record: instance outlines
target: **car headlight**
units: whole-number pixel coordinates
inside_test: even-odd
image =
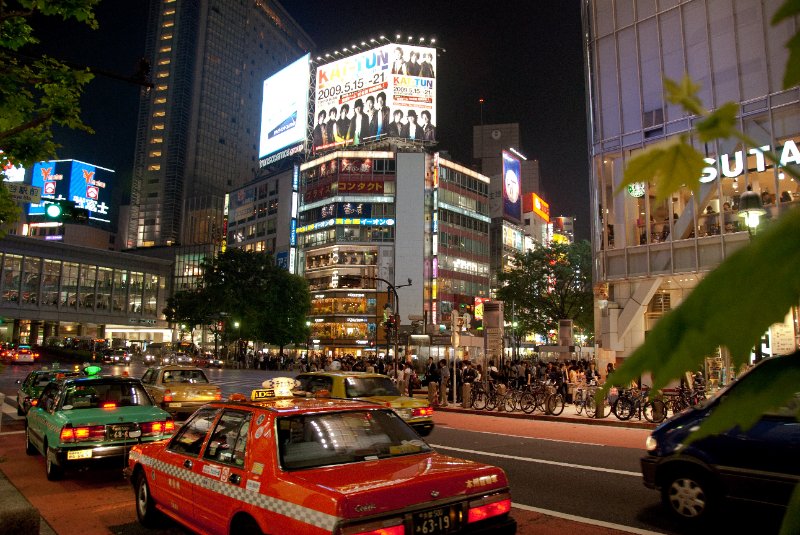
[[[654,451],[657,449],[658,445],[657,439],[652,436],[652,435],[647,437],[645,445],[647,451],[650,452]]]

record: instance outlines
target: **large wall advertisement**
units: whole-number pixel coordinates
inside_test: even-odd
[[[507,151],[502,151],[503,163],[503,216],[510,218],[518,222],[521,220],[521,210],[522,206],[521,197],[521,167],[520,160]]]
[[[308,92],[310,72],[310,56],[306,55],[267,79],[263,82],[263,92],[259,154],[260,166],[265,166],[296,153],[302,150],[306,136],[308,105]]]
[[[74,160],[38,162],[33,167],[31,181],[32,185],[41,188],[43,202],[39,204],[30,204],[29,215],[43,215],[45,211],[45,200],[67,200],[73,202],[79,208],[89,210],[89,219],[109,223],[111,219],[109,213],[111,198],[110,183],[113,178],[113,170]]]
[[[318,67],[316,72],[315,121],[312,137],[314,151],[356,145],[386,137],[394,137],[422,141],[436,141],[436,49],[427,47],[396,44],[388,44]]]

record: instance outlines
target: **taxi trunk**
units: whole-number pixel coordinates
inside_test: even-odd
[[[220,400],[220,391],[218,387],[208,384],[191,384],[176,383],[168,385],[168,389],[174,402],[210,401]]]
[[[352,464],[292,473],[301,486],[317,485],[328,491],[339,495],[340,516],[350,519],[379,515],[390,515],[404,513],[451,514],[453,502],[461,502],[468,498],[508,490],[508,483],[502,470],[461,459],[433,454],[429,455],[410,455],[361,463],[358,470]],[[365,474],[376,474],[371,478],[365,478]]]

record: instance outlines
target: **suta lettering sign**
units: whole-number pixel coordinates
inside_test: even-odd
[[[703,169],[703,173],[699,180],[703,183],[710,183],[719,177],[718,165],[724,177],[733,178],[744,174],[745,156],[745,150],[738,150],[733,155],[733,165],[731,161],[731,154],[723,154],[719,159],[709,158],[703,160],[710,165]],[[800,152],[794,140],[788,140],[784,144],[780,152],[779,166],[784,167],[791,164],[800,165]],[[747,150],[748,155],[755,156],[755,172],[764,172],[767,168],[764,152],[770,151],[770,145],[760,147]]]

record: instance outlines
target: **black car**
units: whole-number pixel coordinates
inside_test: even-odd
[[[796,393],[791,403],[775,411],[763,415],[753,427],[745,431],[737,426],[724,433],[711,436],[684,446],[684,439],[734,391],[747,387],[748,383],[778,376],[789,366],[797,366],[797,355],[767,358],[714,397],[694,408],[688,409],[656,428],[647,440],[648,454],[641,461],[644,482],[647,487],[660,490],[663,502],[673,515],[687,523],[700,523],[711,516],[724,499],[732,499],[786,506],[794,488],[800,481],[800,465],[797,461],[797,455],[800,450],[800,392]]]

